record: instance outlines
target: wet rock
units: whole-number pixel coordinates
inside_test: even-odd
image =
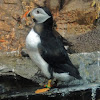
[[[25,92],[24,93],[27,91],[28,92],[35,89],[35,88],[39,85],[35,83],[30,80],[28,80],[24,78],[17,75],[16,76],[14,75],[2,75],[1,77],[0,75],[0,80],[3,80],[1,81],[0,82],[0,100],[6,98],[6,99],[12,97],[16,96],[16,98],[18,94],[21,93]],[[20,96],[25,96],[25,94],[24,95],[20,94],[22,95]]]
[[[41,94],[36,94],[34,93],[36,89],[42,88],[40,87],[36,84],[30,80],[25,79],[17,75],[15,79],[15,76],[3,76],[1,77],[0,75],[0,79],[2,79],[2,81],[0,81],[0,100],[23,100],[21,99],[28,100],[34,99],[45,100],[67,100],[65,99],[70,100],[82,100],[80,99],[85,100],[95,100],[96,97],[96,100],[100,98],[99,95],[100,89],[99,85],[95,84],[92,84],[79,86],[65,87],[53,88],[49,91]],[[92,88],[96,90],[93,92]]]

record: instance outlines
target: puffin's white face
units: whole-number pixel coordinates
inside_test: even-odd
[[[32,9],[31,16],[35,17],[34,18],[37,22],[38,23],[43,23],[44,22],[51,17],[52,16],[50,16],[41,8],[37,8],[33,10]]]

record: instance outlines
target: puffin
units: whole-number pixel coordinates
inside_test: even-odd
[[[45,88],[36,90],[35,93],[39,93],[49,91],[52,85],[52,79],[55,78],[57,80],[61,81],[68,82],[68,81],[76,78],[77,79],[81,79],[81,78],[80,74],[78,70],[72,63],[65,48],[64,47],[64,43],[62,37],[57,37],[60,35],[55,35],[55,31],[58,34],[54,29],[53,26],[53,17],[50,11],[47,7],[37,7],[39,8],[32,9],[32,10],[28,12],[28,16],[31,16],[34,21],[35,25],[34,26],[30,31],[26,38],[26,46],[27,52],[32,61],[39,67],[44,75],[45,76],[48,78],[48,83]]]

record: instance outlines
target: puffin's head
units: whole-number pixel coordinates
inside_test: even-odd
[[[44,23],[46,20],[51,19],[52,19],[52,15],[50,11],[48,11],[50,10],[44,7],[38,7],[40,8],[36,8],[30,11],[27,16],[29,16],[33,18],[35,22],[40,23]]]

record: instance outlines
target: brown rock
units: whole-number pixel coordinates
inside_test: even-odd
[[[0,30],[6,31],[10,32],[8,31],[11,31],[11,29],[10,25],[7,24],[7,22],[4,22],[0,21]]]
[[[69,51],[73,53],[79,52],[77,53],[82,52],[89,52],[100,51],[100,44],[99,46],[100,40],[100,25],[99,27],[84,34],[82,34],[78,36],[75,37],[75,36],[68,39],[71,41],[73,45],[73,46],[69,48]]]
[[[92,30],[94,26],[93,23],[96,17],[97,12],[95,11],[97,10],[90,6],[92,2],[92,0],[0,0],[0,38],[8,41],[1,43],[2,47],[2,51],[7,50],[5,51],[19,50],[24,47],[25,43],[25,40],[26,36],[33,25],[28,19],[25,23],[21,23],[21,19],[23,15],[26,11],[38,6],[35,5],[45,6],[49,8],[50,8],[51,11],[53,15],[55,21],[57,25],[57,31],[64,37],[69,39],[69,41],[72,41],[74,45],[72,48],[72,50],[79,52],[95,50],[99,50],[97,46],[94,44],[97,44],[93,42],[93,46],[92,44],[89,48],[87,42],[85,45],[87,45],[88,49],[86,48],[82,48],[84,44],[79,42],[82,40],[83,41],[85,37],[83,37],[83,35],[81,40],[75,40],[71,39],[74,35],[74,37],[78,35],[85,34],[83,33],[89,34],[88,32]],[[14,28],[14,36],[12,36],[12,32]],[[77,47],[80,47],[80,48],[80,49],[76,48],[76,47],[76,45],[78,45]],[[77,43],[79,43],[79,44],[74,44]],[[93,36],[94,37],[96,38],[97,37]]]
[[[93,26],[93,21],[95,20],[96,14],[95,10],[90,8],[89,6],[88,11],[87,10],[86,12],[87,8],[82,10],[78,10],[78,9],[70,11],[61,10],[63,11],[61,12],[60,13],[59,17],[58,17],[55,19],[57,23],[57,28],[58,30],[62,30],[67,29],[67,33],[74,34],[80,34],[90,31]]]
[[[16,4],[18,0],[3,0],[5,4]]]

